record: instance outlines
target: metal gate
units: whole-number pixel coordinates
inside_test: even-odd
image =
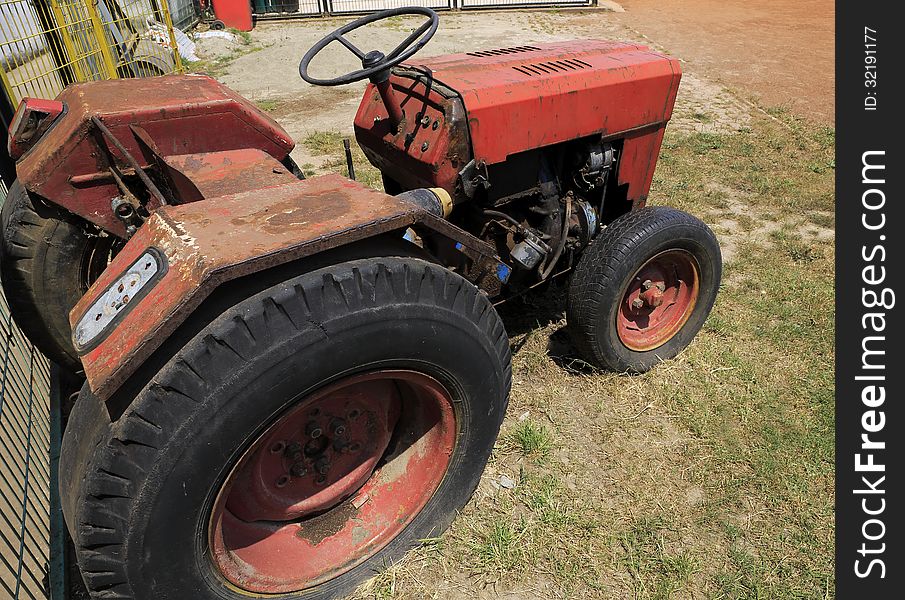
[[[294,16],[325,16],[337,14],[357,14],[410,6],[421,6],[437,10],[540,7],[578,7],[595,5],[598,0],[252,0],[254,15],[260,19],[277,18],[286,18]]]

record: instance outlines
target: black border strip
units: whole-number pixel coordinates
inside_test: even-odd
[[[905,226],[902,207],[905,199],[902,122],[905,97],[901,83],[903,48],[901,5],[888,1],[837,2],[836,7],[836,310],[836,570],[837,598],[900,599],[905,581],[905,538],[902,515],[905,511],[905,472],[902,446],[905,363],[902,358],[903,332],[900,303],[905,302],[902,283],[905,273],[901,243]]]

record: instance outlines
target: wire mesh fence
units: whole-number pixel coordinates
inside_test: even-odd
[[[161,75],[181,68],[170,16],[166,0],[0,0],[0,78],[10,102],[16,104],[25,96],[54,98],[68,82]]]
[[[183,30],[187,29],[199,21],[200,11],[197,0],[169,0],[169,7],[173,26]]]
[[[5,297],[0,291],[0,598],[19,599],[46,599],[49,595],[50,527],[50,367],[48,361],[29,342],[11,319]],[[6,191],[0,190],[0,207]]]

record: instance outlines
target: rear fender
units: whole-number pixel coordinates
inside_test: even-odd
[[[278,162],[283,161],[294,147],[292,139],[276,122],[251,103],[210,77],[197,75],[169,75],[161,77],[88,82],[67,86],[56,99],[66,104],[66,112],[16,165],[18,179],[29,192],[78,216],[119,237],[125,237],[125,227],[112,212],[111,200],[121,194],[110,171],[111,158],[127,178],[134,177],[120,153],[92,125],[91,118],[97,116],[145,170],[152,166],[132,128],[145,131],[164,157],[245,149],[256,149],[271,156]]]
[[[404,199],[383,194],[335,174],[270,188],[265,195],[252,191],[159,209],[140,228],[69,315],[75,341],[90,388],[100,399],[107,401],[192,314],[213,291],[227,282],[280,267],[318,254],[386,234],[401,235],[409,227],[423,234],[443,238],[472,260],[462,273],[491,296],[497,294],[509,271],[487,244]]]

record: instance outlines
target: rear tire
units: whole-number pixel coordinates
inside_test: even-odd
[[[506,408],[511,378],[508,338],[500,320],[487,298],[461,276],[417,258],[371,258],[320,268],[270,287],[227,309],[183,346],[135,396],[118,419],[85,387],[74,408],[64,437],[60,470],[64,512],[88,589],[98,597],[150,599],[239,600],[261,591],[253,586],[241,592],[233,574],[222,569],[210,550],[220,496],[245,462],[248,447],[273,448],[264,435],[326,390],[347,378],[402,369],[439,383],[447,392],[455,419],[452,450],[435,455],[447,467],[426,502],[394,538],[315,587],[286,592],[286,581],[272,598],[318,600],[345,596],[364,580],[402,556],[412,546],[443,531],[472,495],[494,444]],[[392,472],[409,438],[399,433],[398,426],[385,456],[386,472]],[[379,506],[381,497],[396,499],[402,508],[413,486],[405,485],[384,496],[375,492],[364,506]],[[349,496],[316,519],[353,509]],[[414,410],[422,404],[403,404],[399,424]],[[327,522],[331,528],[349,520],[354,511]],[[369,536],[385,525],[361,521]],[[331,558],[344,563],[350,557],[339,554]],[[338,535],[331,529],[322,546]]]
[[[698,332],[712,309],[720,283],[722,265],[719,244],[713,232],[696,217],[670,207],[647,207],[623,215],[612,222],[591,244],[582,255],[571,278],[568,297],[567,318],[573,341],[587,360],[595,366],[621,372],[643,373],[662,361],[673,358],[687,346]]]
[[[33,199],[18,181],[11,186],[0,215],[0,279],[13,317],[17,325],[44,355],[68,371],[81,371],[81,365],[72,343],[68,316],[71,309],[107,265],[117,243],[116,238],[91,236],[75,218]]]

